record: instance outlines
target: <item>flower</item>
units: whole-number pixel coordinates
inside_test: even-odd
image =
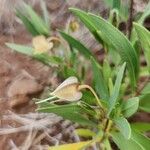
[[[37,36],[32,39],[32,44],[35,51],[35,53],[40,53],[38,54],[45,52],[46,52],[51,49],[53,48],[53,43],[51,41],[47,40],[45,36],[41,35]]]
[[[82,92],[80,92],[84,89],[88,89],[92,92],[96,99],[97,104],[101,107],[102,107],[102,105],[97,95],[93,89],[89,85],[79,84],[78,79],[76,77],[72,76],[68,78],[62,83],[51,93],[49,94],[53,97],[50,97],[46,99],[36,102],[37,104],[41,103],[51,100],[55,100],[53,99],[57,98],[59,99],[52,102],[58,102],[63,100],[70,101],[77,101],[81,99],[82,97]]]
[[[79,91],[81,90],[78,90],[79,83],[77,78],[73,76],[68,78],[64,81],[64,82],[57,87],[51,94],[53,96],[57,97],[57,98],[69,101],[76,101],[80,99],[81,99],[82,95],[83,94]]]

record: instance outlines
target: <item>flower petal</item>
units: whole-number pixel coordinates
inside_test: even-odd
[[[72,76],[68,78],[56,88],[54,92],[56,92],[62,88],[68,85],[73,84],[77,84],[78,83],[78,79],[74,76]]]
[[[82,95],[83,94],[79,91],[78,90],[78,84],[76,83],[72,84],[70,84],[63,87],[58,90],[55,90],[55,91],[51,93],[51,95],[56,96],[58,98],[69,101],[76,101],[80,99],[81,99]]]
[[[34,48],[36,53],[41,53],[46,52],[52,48],[53,47],[53,43],[52,42],[48,42],[45,36],[41,35],[39,36],[37,36],[32,39],[32,44]]]

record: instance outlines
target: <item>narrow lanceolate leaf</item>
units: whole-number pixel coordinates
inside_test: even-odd
[[[103,73],[104,79],[107,85],[108,85],[109,78],[111,78],[111,74],[112,72],[109,62],[105,59],[103,63],[102,71]]]
[[[144,122],[135,122],[137,123],[132,123],[131,126],[131,128],[137,131],[142,133],[150,131],[150,123]]]
[[[131,138],[137,142],[141,145],[143,145],[141,146],[145,149],[143,150],[149,150],[150,148],[150,138],[149,138],[145,136],[140,133],[136,132],[138,131],[132,130],[132,137]]]
[[[89,14],[85,12],[78,9],[73,8],[69,9],[77,16],[80,18],[80,19],[86,26],[95,37],[97,40],[101,42],[102,41],[107,45],[111,47],[119,53],[122,59],[122,61],[127,63],[127,66],[129,73],[132,85],[132,87],[135,87],[138,76],[139,70],[139,61],[136,53],[135,50],[129,40],[116,28],[108,22],[102,18],[98,16],[91,14]]]
[[[113,7],[114,9],[118,9],[119,10],[120,9],[121,1],[119,0],[113,0]]]
[[[117,127],[120,131],[120,132],[126,139],[130,139],[131,135],[131,130],[130,125],[126,119],[122,117],[120,117],[115,119],[114,120],[114,121]]]
[[[54,64],[58,65],[62,63],[63,63],[63,61],[60,57],[54,56],[50,56],[46,53],[41,53],[43,54],[34,54],[33,57],[34,58],[38,60],[47,65],[51,65]]]
[[[112,138],[113,140],[116,144],[120,150],[145,150],[142,145],[133,139],[132,138],[128,139],[127,139],[120,133],[114,132],[110,135],[112,135]]]
[[[97,30],[96,26],[94,24],[89,18],[88,14],[85,12],[81,10],[74,8],[69,8],[69,10],[71,10],[76,16],[80,18],[80,19],[89,30],[93,35],[97,41],[98,41],[103,44],[103,43],[102,39],[98,36],[96,32]]]
[[[150,82],[148,82],[145,86],[141,93],[142,95],[149,94],[150,94]]]
[[[54,113],[58,115],[64,117],[62,118],[67,119],[69,120],[80,124],[83,125],[96,126],[96,124],[92,121],[89,120],[82,115],[83,111],[81,107],[77,104],[69,104],[65,105],[56,105],[45,107],[41,107],[36,110],[40,112]]]
[[[91,51],[87,48],[79,41],[74,38],[68,34],[61,31],[60,33],[61,35],[68,43],[70,45],[76,49],[87,58],[90,59],[92,57],[94,57]]]
[[[107,85],[103,77],[101,66],[92,58],[91,60],[92,62],[93,76],[93,78],[95,85],[96,90],[99,95],[101,99],[106,100],[108,100],[109,96],[109,94],[108,90]]]
[[[150,72],[150,32],[145,28],[139,24],[135,23],[134,22],[134,26],[140,42],[144,51],[144,52],[146,59],[149,69]]]
[[[42,7],[43,16],[45,23],[49,29],[50,23],[50,16],[46,6],[46,2],[45,1],[41,1],[41,9]]]
[[[34,36],[39,35],[39,33],[34,27],[32,23],[28,18],[27,16],[26,18],[25,14],[24,16],[20,10],[16,10],[16,14],[21,20],[25,26],[28,31]]]
[[[25,12],[30,19],[30,20],[32,24],[35,28],[40,34],[44,34],[44,35],[48,36],[50,31],[49,30],[49,29],[47,25],[42,19],[41,17],[37,15],[37,14],[30,6],[25,3],[23,3],[23,4],[25,11]]]
[[[117,75],[117,76],[114,87],[112,93],[112,94],[109,99],[109,108],[108,115],[109,115],[115,106],[118,99],[120,88],[123,77],[126,64],[125,62],[121,67]]]
[[[123,116],[127,118],[134,114],[138,109],[139,103],[139,98],[138,97],[134,97],[130,99],[128,99],[128,100],[123,102],[122,107],[122,114],[125,115]]]
[[[33,48],[31,47],[21,45],[12,43],[5,43],[7,46],[8,47],[18,52],[31,56],[33,55]]]
[[[94,137],[96,134],[92,131],[90,129],[86,129],[80,128],[78,129],[75,130],[75,131],[79,136],[87,138],[88,137]]]
[[[47,150],[78,150],[83,149],[81,148],[89,144],[91,141],[87,141],[85,142],[81,142],[69,144],[59,145],[61,146],[55,146],[49,147],[49,149]]]
[[[140,110],[142,110],[146,112],[150,113],[150,93],[142,95],[139,97],[140,101],[139,106]]]

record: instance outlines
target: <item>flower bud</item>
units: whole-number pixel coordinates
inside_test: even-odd
[[[79,28],[79,24],[76,20],[72,20],[69,25],[70,28],[72,32],[74,32],[78,30]]]

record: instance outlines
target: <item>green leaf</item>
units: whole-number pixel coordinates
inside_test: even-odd
[[[50,56],[46,53],[41,53],[43,54],[34,54],[33,57],[34,58],[42,62],[47,65],[51,65],[54,64],[58,65],[62,63],[63,61],[60,57],[54,56]]]
[[[121,17],[122,21],[127,21],[127,20],[129,16],[129,10],[128,12],[129,8],[128,2],[123,2],[120,7],[119,12],[119,16]]]
[[[82,115],[83,111],[83,109],[77,104],[69,104],[65,105],[56,105],[49,107],[42,107],[37,109],[39,112],[54,113],[58,115],[64,117],[62,118],[67,119],[69,120],[80,124],[83,125],[96,126],[96,124],[92,121],[89,120]]]
[[[21,20],[25,26],[28,31],[34,36],[39,35],[39,33],[34,27],[30,20],[29,20],[27,16],[26,18],[26,16],[22,14],[20,10],[16,10],[16,14]]]
[[[25,3],[23,3],[25,14],[26,12],[26,17],[29,17],[29,19],[32,24],[35,28],[40,34],[44,34],[45,36],[49,36],[49,32],[50,32],[48,27],[45,23],[40,16],[38,16],[36,12],[28,5]]]
[[[109,96],[108,88],[103,77],[102,70],[101,71],[101,67],[93,58],[91,59],[92,63],[93,74],[93,78],[95,85],[96,90],[99,96],[104,100],[108,100]]]
[[[105,59],[103,63],[103,67],[102,70],[103,68],[102,72],[103,70],[103,75],[106,83],[108,86],[109,78],[111,78],[111,68],[109,62]]]
[[[74,38],[68,34],[61,31],[60,32],[61,35],[69,44],[70,45],[76,49],[87,58],[90,59],[92,57],[94,57],[91,51],[87,48],[79,41]]]
[[[134,97],[132,98],[127,100],[123,102],[122,107],[122,114],[125,115],[123,116],[127,118],[134,114],[138,109],[139,103],[139,98],[138,97]]]
[[[33,48],[31,47],[29,47],[17,44],[11,43],[5,43],[7,47],[8,47],[16,51],[27,55],[32,56],[33,52]]]
[[[114,119],[114,122],[119,130],[120,130],[120,132],[125,138],[126,139],[130,139],[131,135],[131,130],[130,125],[126,119],[122,117],[117,117],[119,118]]]
[[[136,23],[134,23],[134,26],[139,39],[141,44],[144,51],[144,52],[146,59],[149,69],[149,73],[150,71],[150,32],[145,28],[141,25]]]
[[[141,93],[144,95],[146,94],[150,94],[150,82],[148,82],[145,86]]]
[[[144,77],[149,76],[148,66],[141,66],[140,71],[140,76],[144,76],[142,77],[146,76]]]
[[[62,72],[64,78],[67,78],[71,76],[75,76],[79,78],[77,73],[74,68],[69,68],[69,67],[65,65]]]
[[[111,9],[116,8],[119,10],[120,9],[121,1],[119,0],[103,0],[105,4],[109,6]]]
[[[139,132],[145,132],[150,131],[150,123],[142,122],[135,122],[137,123],[132,123],[131,126],[131,128],[138,131]]]
[[[103,0],[105,4],[106,5],[112,8],[113,6],[113,0]]]
[[[145,94],[140,96],[139,99],[140,99],[139,108],[144,111],[150,113],[150,92],[149,94]]]
[[[113,83],[112,78],[109,78],[108,86],[110,95],[112,95],[113,90],[114,86]]]
[[[95,98],[93,94],[89,91],[86,90],[82,92],[83,96],[82,97],[82,101],[83,101],[89,104],[90,105],[94,105],[95,103]]]
[[[143,145],[141,146],[145,149],[143,150],[149,150],[150,148],[150,139],[149,138],[145,136],[140,133],[136,132],[137,131],[132,130],[132,139],[139,143],[141,145]]]
[[[104,141],[104,146],[105,150],[112,150],[110,142],[108,138],[107,137]]]
[[[89,30],[93,35],[97,41],[98,41],[103,44],[103,43],[102,39],[98,36],[96,32],[97,30],[96,26],[95,26],[94,22],[91,21],[88,14],[85,12],[81,10],[74,8],[69,8],[69,10],[71,10],[74,14],[80,18],[80,19]]]
[[[113,8],[118,9],[119,10],[121,5],[121,1],[119,0],[113,0]]]
[[[124,73],[126,64],[125,62],[121,67],[117,75],[117,76],[114,87],[112,93],[112,94],[109,99],[109,107],[108,114],[109,116],[111,112],[115,106],[118,99],[120,89],[122,80],[123,78]]]
[[[130,139],[126,139],[121,133],[114,132],[110,135],[112,135],[113,140],[119,148],[121,150],[144,150],[144,149],[138,142],[131,138]]]
[[[87,137],[85,138],[90,137],[94,137],[96,134],[92,131],[88,129],[78,128],[80,129],[76,129],[75,131],[78,135],[82,137]]]
[[[145,86],[141,93],[142,94],[138,97],[140,98],[139,108],[144,111],[149,113],[150,111],[150,82],[148,82]]]
[[[122,61],[127,63],[127,66],[129,73],[132,85],[132,87],[135,87],[139,72],[139,61],[136,53],[135,50],[129,40],[116,28],[108,22],[102,18],[92,14],[89,14],[85,12],[78,9],[73,8],[69,9],[77,16],[80,18],[80,19],[97,39],[101,42],[101,41],[105,42],[105,44],[109,45],[109,46],[114,48],[120,55],[122,59]]]
[[[83,147],[91,143],[91,141],[87,141],[85,142],[80,142],[68,144],[65,144],[57,146],[52,146],[47,149],[49,150],[81,150],[82,148]]]
[[[43,16],[45,23],[49,29],[50,23],[49,13],[46,6],[46,2],[45,1],[41,1],[41,6],[43,14]]]

